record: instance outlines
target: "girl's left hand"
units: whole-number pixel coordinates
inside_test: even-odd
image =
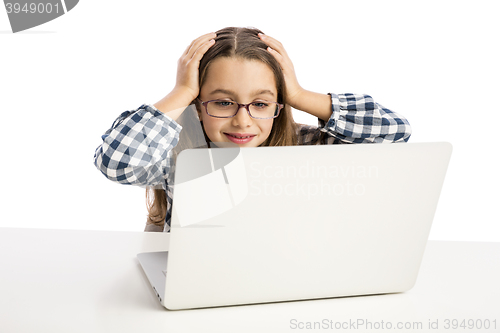
[[[263,34],[259,34],[259,36],[263,42],[265,42],[269,46],[268,51],[275,57],[282,68],[285,80],[287,95],[287,102],[290,106],[294,107],[300,103],[301,94],[305,91],[298,83],[292,62],[286,52],[283,46],[280,42],[273,38],[269,36]]]

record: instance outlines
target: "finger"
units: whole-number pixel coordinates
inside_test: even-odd
[[[198,43],[199,41],[207,38],[208,36],[213,35],[215,34],[213,33],[207,33],[193,40],[188,46],[185,50],[183,54],[184,55],[188,53],[191,48],[192,48],[194,44]]]
[[[259,34],[259,36],[263,42],[264,42],[269,46],[283,55],[287,55],[286,51],[284,47],[281,42],[280,42],[274,38],[267,35],[261,34]]]
[[[270,47],[268,47],[267,50],[275,57],[283,68],[284,58],[279,52],[274,49]]]
[[[282,43],[271,37],[263,34],[259,34],[259,36],[268,46],[268,51],[273,54],[280,64],[283,69],[293,69],[293,64],[282,44]]]
[[[215,34],[214,33],[210,33],[202,36],[193,41],[188,48],[183,56],[188,62],[192,57],[194,53],[201,45],[205,43],[211,39],[215,38]]]
[[[182,56],[185,57],[191,58],[193,53],[199,48],[199,46],[207,41],[216,37],[216,33],[210,33],[203,35],[192,41],[190,45],[187,47]]]
[[[214,39],[210,39],[210,40],[199,46],[199,47],[194,53],[190,61],[192,61],[199,62],[202,58],[208,49],[211,47],[215,44],[215,40]]]
[[[271,53],[278,62],[281,68],[284,72],[284,73],[293,72],[293,65],[290,60],[279,53],[279,52],[275,50],[270,47],[267,48],[268,52]]]

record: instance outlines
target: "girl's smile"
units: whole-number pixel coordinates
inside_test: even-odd
[[[227,137],[230,140],[235,143],[240,144],[244,144],[249,142],[256,136],[255,134],[245,133],[224,133]]]
[[[225,57],[216,59],[210,65],[207,72],[206,79],[200,91],[200,100],[205,101],[217,99],[231,100],[240,103],[249,103],[259,100],[277,101],[276,83],[273,72],[266,64],[256,60],[245,60],[238,58],[229,58]],[[246,147],[256,147],[263,143],[269,136],[273,125],[273,119],[255,119],[250,116],[245,108],[240,108],[235,116],[231,118],[216,118],[207,114],[204,109],[200,108],[200,117],[207,135],[212,142],[231,142]]]

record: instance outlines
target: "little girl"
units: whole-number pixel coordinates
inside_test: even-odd
[[[143,104],[136,110],[123,112],[102,137],[103,142],[96,150],[93,163],[109,179],[118,183],[147,186],[148,215],[145,231],[169,231],[172,201],[172,189],[176,155],[185,148],[224,146],[230,144],[244,147],[360,143],[408,142],[411,132],[410,125],[405,118],[378,104],[368,95],[354,94],[320,94],[303,89],[298,83],[292,63],[280,42],[256,29],[230,27],[198,37],[188,47],[178,61],[176,85],[170,93],[154,105]],[[318,117],[319,127],[295,123],[292,116],[291,107]]]

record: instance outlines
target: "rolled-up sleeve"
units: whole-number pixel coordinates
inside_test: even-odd
[[[182,127],[172,119],[161,112],[151,105],[143,104],[137,110],[123,112],[114,122],[111,128],[102,135],[102,144],[95,150],[94,159],[94,165],[110,180],[122,184],[145,186],[160,186],[164,188],[173,164],[172,157],[172,149],[177,145]]]
[[[330,94],[332,103],[332,114],[326,123],[324,120],[319,119],[318,122],[320,130],[327,133],[333,138],[337,139],[344,143],[379,143],[406,142],[410,138],[411,132],[411,126],[406,118],[386,108],[375,102],[371,96],[364,94]]]

